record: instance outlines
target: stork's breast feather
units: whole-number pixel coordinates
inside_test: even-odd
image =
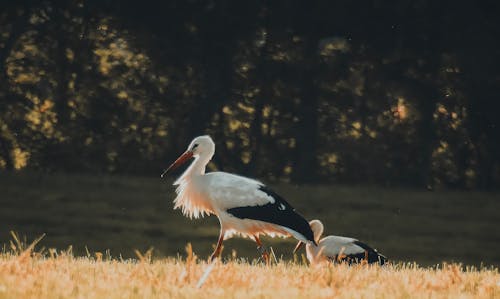
[[[174,209],[180,208],[183,214],[191,218],[199,218],[205,215],[214,213],[213,207],[203,194],[199,192],[199,190],[196,185],[196,182],[192,182],[187,179],[183,179],[179,181],[179,184],[176,190],[177,196],[174,200]]]

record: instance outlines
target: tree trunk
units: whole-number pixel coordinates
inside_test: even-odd
[[[433,116],[436,106],[438,96],[430,85],[426,93],[425,91],[419,101],[419,110],[421,117],[418,125],[418,140],[417,149],[418,147],[417,167],[420,166],[418,173],[417,182],[418,185],[431,189],[433,188],[432,165],[432,154],[436,144],[437,135]]]
[[[263,119],[262,115],[265,101],[264,99],[269,97],[268,84],[270,84],[269,82],[263,85],[264,92],[256,99],[255,108],[254,118],[251,124],[250,129],[250,143],[251,157],[250,161],[247,165],[247,174],[251,176],[255,176],[258,168],[260,151],[260,147],[262,142],[262,125]]]
[[[292,174],[293,181],[298,182],[310,183],[317,180],[317,165],[318,119],[318,93],[315,80],[318,73],[318,38],[311,38],[308,42],[305,53],[306,57],[306,67],[302,72],[301,80],[302,84],[301,97],[298,114],[299,119],[296,136],[296,141],[295,164]]]
[[[3,133],[0,136],[0,149],[1,157],[5,162],[5,169],[9,171],[13,170],[14,168],[14,162],[12,156],[12,150],[13,150],[11,141],[3,137]]]

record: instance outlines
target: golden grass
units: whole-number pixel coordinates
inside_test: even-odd
[[[10,244],[13,250],[0,254],[0,298],[176,298],[381,298],[500,298],[500,275],[497,269],[484,269],[464,268],[457,264],[446,265],[436,268],[422,268],[415,265],[363,266],[332,265],[328,264],[317,267],[309,267],[300,263],[284,262],[269,266],[238,260],[217,263],[201,288],[195,286],[208,265],[205,261],[198,261],[188,245],[188,255],[187,259],[173,258],[152,260],[150,254],[140,255],[138,260],[109,259],[98,253],[88,257],[75,257],[69,252],[58,252],[50,249],[47,254],[34,253],[31,246],[22,251],[14,244]]]

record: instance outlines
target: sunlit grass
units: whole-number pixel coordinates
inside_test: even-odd
[[[415,264],[402,264],[383,266],[354,266],[325,264],[317,267],[309,267],[302,263],[281,261],[270,266],[239,259],[232,259],[217,263],[202,286],[198,288],[197,283],[208,265],[205,261],[198,259],[188,245],[186,258],[153,259],[150,252],[143,254],[138,253],[138,258],[123,260],[97,254],[90,254],[86,257],[74,257],[70,251],[42,250],[37,252],[33,251],[33,245],[24,247],[20,241],[10,243],[11,249],[4,249],[0,256],[0,298],[267,298],[467,298],[498,298],[500,294],[500,275],[497,269],[463,267],[457,263],[427,268],[420,267]]]

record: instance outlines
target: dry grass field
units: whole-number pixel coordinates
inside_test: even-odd
[[[217,261],[207,279],[201,287],[197,287],[198,281],[208,266],[206,262],[197,260],[196,256],[191,253],[184,259],[179,258],[153,259],[149,256],[142,256],[138,259],[108,259],[99,254],[86,257],[75,257],[69,253],[49,251],[44,255],[33,253],[28,249],[23,252],[13,253],[4,252],[0,257],[0,299],[29,298],[185,298],[200,298],[340,298],[500,298],[500,275],[497,269],[486,269],[464,268],[456,264],[443,265],[437,268],[423,268],[410,264],[389,265],[384,267],[363,265],[355,266],[325,264],[320,266],[310,267],[302,263],[281,261],[276,264],[268,266],[255,262],[250,263],[242,260]]]
[[[293,240],[265,239],[265,244],[274,248],[279,261],[268,266],[254,260],[258,255],[253,242],[236,238],[226,241],[223,262],[217,261],[200,289],[197,285],[209,265],[205,262],[218,235],[218,224],[215,217],[191,221],[172,209],[173,189],[169,182],[153,178],[63,175],[0,175],[0,299],[33,298],[325,298],[500,298],[499,249],[500,240],[497,233],[499,225],[498,211],[500,204],[498,193],[437,191],[432,192],[374,187],[316,185],[312,186],[275,185],[306,217],[323,219],[328,232],[357,237],[376,247],[394,263],[384,267],[335,265],[307,266],[303,259],[292,255]],[[35,246],[25,246],[42,234],[46,236]],[[187,242],[193,243],[185,252]]]

